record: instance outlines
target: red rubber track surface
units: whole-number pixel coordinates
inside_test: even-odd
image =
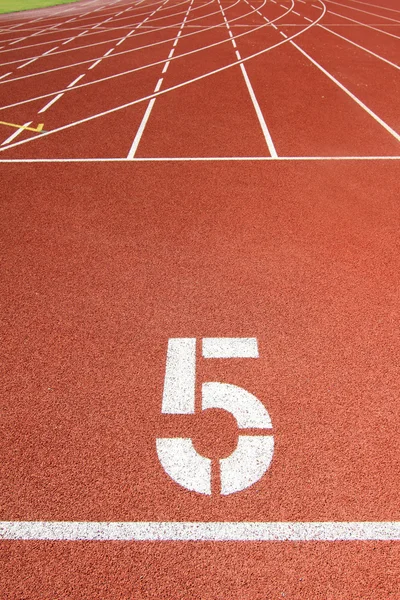
[[[223,599],[400,599],[399,540],[234,542],[208,541],[63,541],[10,539],[1,527],[3,522],[294,522],[399,522],[399,367],[400,83],[400,7],[391,0],[248,0],[180,1],[84,0],[73,5],[0,17],[0,110],[2,355],[0,421],[0,600],[169,598]],[[262,401],[271,416],[275,446],[272,464],[260,481],[236,494],[220,495],[214,470],[211,496],[187,490],[168,476],[157,457],[156,437],[191,437],[196,450],[216,463],[234,451],[238,437],[237,421],[224,411],[198,411],[202,381],[228,382],[246,389]],[[161,415],[167,346],[170,338],[197,338],[195,415]],[[200,339],[210,337],[257,338],[258,359],[204,360],[200,352]],[[42,125],[42,133],[21,128]]]

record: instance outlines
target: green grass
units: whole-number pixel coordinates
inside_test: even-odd
[[[79,0],[0,0],[0,13],[7,13],[20,11],[46,7],[57,5],[71,3]]]

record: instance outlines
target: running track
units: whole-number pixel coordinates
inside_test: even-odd
[[[399,427],[400,143],[400,6],[393,0],[82,0],[75,4],[0,17],[0,164],[3,198],[1,207],[2,389],[0,408],[0,600],[101,599],[377,599],[400,599]]]

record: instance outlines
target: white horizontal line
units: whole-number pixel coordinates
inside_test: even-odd
[[[270,541],[366,541],[372,540],[389,541],[400,541],[400,522],[171,522],[75,522],[8,521],[0,523],[0,539],[7,540],[98,541]]]
[[[45,158],[37,159],[33,158],[29,159],[0,159],[0,163],[74,163],[97,162],[130,162],[134,161],[139,162],[192,162],[197,161],[201,162],[226,161],[288,161],[286,162],[295,161],[375,161],[373,160],[383,161],[387,160],[394,161],[400,160],[400,156],[336,156],[334,157],[308,156],[284,157],[280,156],[276,157],[266,156],[254,156],[252,157],[145,157],[129,159],[125,158],[111,158],[107,157],[103,158]]]

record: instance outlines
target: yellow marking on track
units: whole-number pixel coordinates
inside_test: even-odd
[[[7,122],[0,121],[0,125],[1,124],[19,129],[27,130],[30,131],[38,133],[42,132],[44,125],[43,123],[39,124],[37,128],[33,128],[28,126],[20,125]]]

